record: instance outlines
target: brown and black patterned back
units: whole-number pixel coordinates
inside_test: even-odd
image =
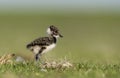
[[[40,46],[48,46],[53,43],[56,43],[56,38],[52,37],[42,37],[37,39],[36,39],[32,42],[27,45],[26,47],[29,48],[37,45]]]

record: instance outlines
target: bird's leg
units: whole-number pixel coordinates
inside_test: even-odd
[[[38,52],[35,56],[35,60],[38,61],[39,61],[40,57]]]
[[[37,60],[33,63],[35,63],[35,65],[39,66],[41,61],[40,58],[41,56],[38,52],[35,56],[35,60]]]
[[[37,62],[39,62],[39,60],[42,61],[40,60],[41,54],[45,48],[46,47],[42,47],[39,51],[35,56],[36,63]]]

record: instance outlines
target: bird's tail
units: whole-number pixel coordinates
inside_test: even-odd
[[[27,47],[26,48],[28,49],[32,46],[29,44],[25,46]]]

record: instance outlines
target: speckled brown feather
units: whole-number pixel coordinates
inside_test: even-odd
[[[56,38],[52,37],[41,37],[37,39],[36,39],[32,42],[27,45],[27,49],[28,48],[38,45],[39,46],[48,46],[53,43],[56,43]]]

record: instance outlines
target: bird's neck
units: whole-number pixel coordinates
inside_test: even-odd
[[[57,38],[55,37],[53,37],[54,43],[58,42],[57,41]]]
[[[57,38],[53,36],[48,36],[51,38],[52,38],[54,43],[56,43],[57,42]]]

